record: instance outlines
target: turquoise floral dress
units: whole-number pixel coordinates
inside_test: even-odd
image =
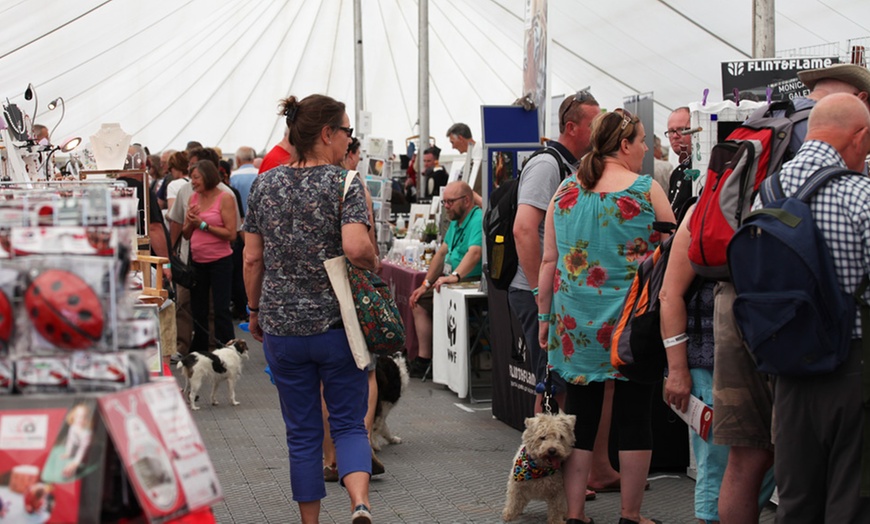
[[[654,251],[660,240],[660,234],[652,229],[655,215],[650,198],[651,176],[641,176],[627,189],[611,193],[597,193],[584,190],[573,174],[564,180],[555,196],[554,227],[558,252],[551,309],[554,319],[549,331],[548,358],[550,366],[569,383],[582,384],[622,377],[610,363],[610,339],[628,288],[640,262]]]

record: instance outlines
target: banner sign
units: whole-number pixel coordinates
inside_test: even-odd
[[[740,100],[766,101],[767,88],[771,88],[771,101],[791,99],[809,94],[809,90],[798,78],[798,72],[805,70],[825,68],[839,62],[839,57],[807,57],[803,58],[775,58],[725,62],[721,63],[723,99],[734,101],[734,90],[738,89]]]

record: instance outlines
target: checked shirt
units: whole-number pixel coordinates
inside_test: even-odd
[[[864,275],[870,272],[870,177],[846,176],[830,182],[819,190],[811,200],[810,206],[814,221],[824,237],[833,259],[836,275],[841,288],[853,295]],[[822,141],[811,140],[804,143],[794,158],[782,166],[780,178],[784,194],[789,197],[818,169],[828,166],[846,167],[844,160],[834,147]],[[852,335],[853,339],[861,338],[860,310],[857,310]],[[754,207],[761,207],[759,196]],[[870,300],[870,291],[863,297]]]

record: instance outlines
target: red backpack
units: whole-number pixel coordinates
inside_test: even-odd
[[[794,124],[807,118],[811,108],[796,111],[791,101],[782,101],[758,109],[739,127],[729,134],[726,140],[714,146],[712,150],[705,184],[701,192],[696,209],[690,221],[691,239],[688,256],[696,273],[702,277],[718,280],[729,280],[727,253],[728,244],[750,210],[761,183],[795,153],[788,150]]]

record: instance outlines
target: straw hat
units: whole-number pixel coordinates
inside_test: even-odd
[[[834,64],[829,67],[817,69],[800,71],[798,77],[809,89],[813,89],[815,85],[819,80],[826,79],[834,79],[847,83],[861,91],[870,93],[870,70],[859,65],[851,64]]]

